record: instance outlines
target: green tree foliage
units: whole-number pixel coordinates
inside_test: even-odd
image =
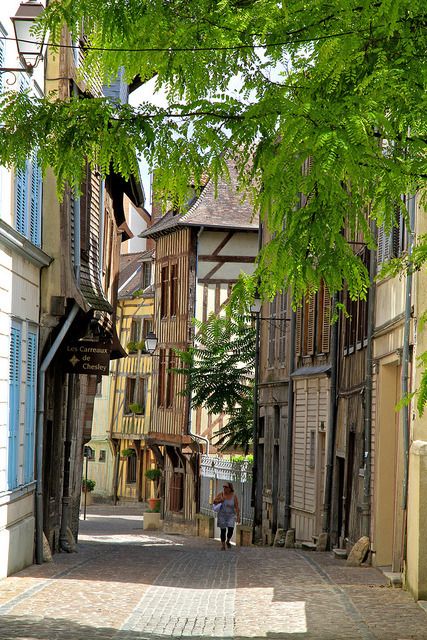
[[[216,434],[216,444],[222,449],[241,449],[247,452],[252,439],[255,350],[255,328],[243,319],[235,319],[231,315],[219,316],[212,314],[205,323],[195,320],[197,332],[196,344],[185,351],[176,351],[183,365],[173,370],[188,377],[185,393],[190,395],[192,408],[203,407],[211,414],[219,414],[224,413],[228,415],[228,423]]]
[[[60,42],[62,27],[66,22],[76,42],[82,19],[87,37],[86,73],[110,81],[123,66],[128,80],[138,77],[143,81],[156,76],[156,86],[165,90],[170,106],[164,110],[146,103],[137,108],[113,105],[102,99],[30,100],[26,95],[6,97],[0,110],[0,162],[23,162],[33,144],[39,146],[42,165],[54,167],[61,187],[65,181],[79,184],[86,156],[106,173],[111,165],[126,176],[135,169],[134,151],[145,153],[152,167],[159,167],[158,182],[165,199],[184,202],[190,176],[195,179],[208,168],[213,177],[226,170],[224,151],[239,149],[240,186],[248,188],[274,238],[263,250],[258,269],[264,294],[291,286],[297,299],[308,289],[317,289],[323,277],[331,291],[338,291],[347,280],[352,296],[366,293],[367,273],[343,237],[343,228],[364,231],[367,243],[372,244],[366,221],[366,213],[391,228],[401,193],[413,193],[425,184],[427,172],[426,141],[427,13],[424,0],[384,0],[372,3],[349,0],[315,0],[311,2],[264,0],[173,0],[55,0],[47,10],[39,30],[50,29],[50,42]],[[302,164],[309,156],[313,159],[311,172],[302,172]],[[306,205],[298,209],[299,192],[307,195]]]
[[[143,81],[156,77],[156,86],[165,91],[169,107],[161,108],[145,103],[137,108],[114,105],[102,99],[71,99],[64,103],[52,96],[35,101],[24,95],[7,95],[0,104],[0,163],[21,163],[36,144],[43,167],[52,166],[62,188],[65,183],[80,184],[86,157],[105,172],[112,166],[126,176],[136,169],[134,151],[145,154],[152,169],[158,167],[157,184],[165,201],[184,203],[190,177],[197,180],[206,169],[214,179],[226,170],[224,153],[237,150],[240,187],[249,193],[273,239],[261,252],[256,277],[265,297],[290,286],[297,301],[307,290],[315,292],[323,278],[331,292],[339,291],[347,281],[351,297],[364,296],[368,285],[367,272],[346,239],[362,233],[369,247],[375,246],[369,230],[369,217],[389,230],[395,222],[396,207],[401,205],[401,194],[423,192],[427,175],[427,63],[427,12],[425,0],[313,0],[309,2],[266,0],[60,0],[50,3],[39,29],[49,29],[51,42],[59,42],[65,22],[76,40],[82,22],[87,34],[85,72],[111,81],[123,66],[128,81],[138,77]],[[312,159],[311,170],[302,170],[307,157]]]

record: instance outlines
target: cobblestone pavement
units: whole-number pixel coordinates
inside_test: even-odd
[[[87,521],[81,523],[78,554],[57,554],[52,563],[31,567],[0,582],[0,640],[165,640],[170,637],[197,640],[204,638],[238,640],[269,638],[308,640],[394,640],[427,639],[427,615],[405,591],[387,587],[382,574],[373,568],[349,568],[330,554],[257,547],[220,551],[218,541],[159,533],[143,532],[141,514],[134,508],[94,506],[90,509]]]

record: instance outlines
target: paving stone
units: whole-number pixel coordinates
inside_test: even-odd
[[[290,640],[427,640],[427,615],[404,590],[390,589],[382,573],[371,567],[348,567],[329,553],[266,547],[247,547],[221,552],[219,542],[212,539],[143,533],[141,514],[135,509],[103,506],[90,508],[87,522],[82,522],[77,554],[61,554],[54,556],[52,563],[32,567],[0,582],[0,640],[166,640],[170,638],[228,640],[279,638]]]

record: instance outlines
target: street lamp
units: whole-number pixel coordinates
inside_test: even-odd
[[[151,331],[149,331],[145,339],[145,350],[152,356],[157,347],[158,339],[156,335]]]
[[[34,69],[42,58],[43,41],[36,40],[34,36],[30,31],[35,21],[40,15],[44,9],[44,5],[36,0],[28,0],[21,3],[15,15],[11,18],[14,28],[19,58],[23,68],[0,68],[0,73],[12,73],[25,72],[32,75]]]
[[[250,308],[251,314],[259,314],[261,310],[262,302],[260,297],[256,296],[255,296],[252,303],[251,302]]]

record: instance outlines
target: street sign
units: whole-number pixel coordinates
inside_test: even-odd
[[[111,344],[103,342],[83,340],[78,340],[66,344],[63,352],[64,362],[64,369],[65,373],[80,374],[105,375],[109,375],[109,364],[110,360]]]

